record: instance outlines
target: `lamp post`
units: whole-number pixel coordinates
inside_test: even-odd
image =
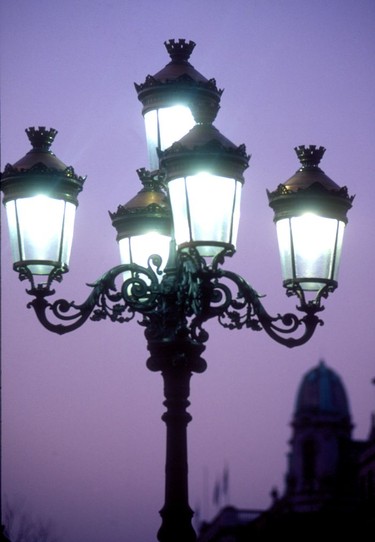
[[[68,269],[77,199],[85,181],[49,150],[57,131],[43,127],[26,129],[32,148],[18,163],[6,165],[0,181],[7,213],[15,271],[31,284],[27,292],[32,298],[29,303],[42,325],[52,332],[63,334],[77,329],[89,319],[96,321],[107,319],[121,323],[140,317],[150,355],[146,367],[163,375],[166,412],[161,416],[167,427],[165,485],[165,501],[161,512],[162,522],[158,535],[159,542],[193,542],[196,537],[191,521],[193,515],[188,498],[187,426],[192,417],[187,412],[191,374],[205,371],[206,363],[202,357],[208,337],[203,324],[214,317],[225,328],[263,330],[278,343],[290,347],[305,344],[322,322],[318,315],[323,309],[322,300],[337,287],[337,276],[347,212],[353,202],[346,189],[337,185],[318,167],[325,148],[312,146],[295,148],[301,165],[290,179],[268,194],[269,202],[275,213],[284,284],[287,294],[298,296],[298,314],[269,315],[256,292],[244,278],[224,268],[225,258],[234,255],[239,224],[241,192],[249,159],[244,145],[236,146],[213,126],[222,94],[214,79],[206,79],[188,62],[195,43],[171,39],[165,44],[172,59],[165,68],[136,87],[145,119],[150,168],[137,170],[143,186],[136,196],[110,214],[120,248],[121,264],[109,270],[93,284],[86,300],[79,304],[54,297],[53,281],[60,281]]]

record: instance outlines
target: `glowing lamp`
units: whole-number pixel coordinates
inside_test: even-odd
[[[173,219],[175,240],[178,248],[183,250],[194,246],[203,257],[216,257],[221,251],[231,252],[235,250],[239,223],[241,192],[244,180],[243,173],[248,166],[249,159],[244,145],[237,147],[209,123],[203,122],[195,125],[187,135],[160,154],[160,166],[165,172]]]
[[[135,84],[139,99],[143,106],[142,112],[144,117],[150,166],[151,170],[158,170],[159,164],[157,149],[164,150],[180,139],[194,126],[196,110],[202,108],[211,110],[214,118],[218,110],[222,91],[217,89],[215,79],[208,80],[191,65],[188,60],[195,46],[194,42],[182,39],[176,40],[171,39],[164,44],[171,58],[170,62],[161,70],[153,76],[148,75],[143,84]]]
[[[292,291],[299,287],[305,291],[319,291],[324,287],[331,291],[336,288],[345,227],[347,220],[347,213],[351,206],[354,197],[349,197],[346,186],[341,188],[326,175],[319,167],[319,163],[325,151],[323,147],[316,148],[312,145],[308,147],[302,146],[294,148],[302,166],[291,178],[281,185],[273,192],[268,192],[269,204],[275,213],[274,218],[276,224],[284,287]]]
[[[160,178],[143,169],[136,171],[144,187],[126,205],[120,205],[115,213],[110,213],[113,225],[117,232],[117,240],[119,244],[121,263],[126,264],[134,263],[144,267],[148,266],[150,256],[157,255],[161,257],[161,271],[165,267],[169,254],[171,238],[171,214],[167,197],[161,186]],[[131,276],[130,272],[124,274],[124,278]]]
[[[13,165],[7,164],[1,178],[1,189],[4,195],[3,202],[6,209],[13,259],[14,269],[31,275],[44,275],[57,274],[68,271],[68,267],[72,243],[75,214],[78,203],[77,197],[83,186],[85,179],[76,175],[72,167],[68,167],[61,161],[49,149],[57,133],[54,129],[47,130],[43,127],[26,129],[26,132],[33,148],[21,159]]]

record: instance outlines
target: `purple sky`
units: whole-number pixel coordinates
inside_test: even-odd
[[[80,198],[69,274],[58,288],[57,296],[82,302],[90,291],[85,285],[119,262],[115,233],[107,212],[128,201],[140,188],[135,169],[148,166],[143,120],[133,84],[156,72],[169,61],[163,42],[171,38],[186,38],[197,42],[191,60],[196,69],[225,89],[215,126],[236,144],[244,143],[252,157],[244,186],[238,252],[226,265],[245,277],[259,292],[268,294],[264,302],[271,314],[293,311],[297,300],[286,297],[282,288],[276,236],[265,188],[273,189],[295,172],[299,165],[292,147],[306,143],[327,147],[321,166],[330,178],[356,196],[346,233],[338,290],[325,302],[324,325],[307,345],[291,351],[275,343],[263,332],[228,332],[215,322],[209,323],[210,339],[206,350],[207,372],[192,377],[189,437],[190,499],[193,509],[199,505],[204,520],[217,512],[211,500],[215,481],[229,465],[229,502],[240,507],[268,507],[270,490],[275,484],[282,491],[295,395],[302,375],[322,358],[341,375],[349,395],[356,439],[367,437],[375,390],[369,381],[375,376],[374,277],[375,185],[374,181],[375,115],[375,5],[373,0],[198,0],[14,1],[1,4],[1,169],[22,157],[30,147],[23,129],[41,124],[59,130],[53,149],[60,159],[88,178]],[[165,430],[162,420],[162,379],[145,368],[147,353],[142,329],[136,324],[90,323],[63,338],[44,330],[26,305],[29,299],[11,266],[6,225],[3,217],[2,262],[2,349],[3,401],[2,490],[10,499],[22,498],[37,515],[54,520],[65,542],[114,542],[155,540],[160,521],[158,511],[163,505]]]

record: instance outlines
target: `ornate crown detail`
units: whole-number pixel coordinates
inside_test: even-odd
[[[34,149],[49,150],[49,149],[53,142],[57,133],[57,130],[52,128],[48,130],[45,127],[41,126],[37,128],[31,127],[25,130],[30,142]]]
[[[302,166],[302,170],[303,169],[314,167],[318,167],[319,164],[324,154],[326,149],[321,146],[317,149],[316,145],[311,145],[308,147],[302,145],[294,148],[294,149]]]
[[[158,170],[151,172],[143,167],[136,170],[139,178],[141,182],[145,189],[154,191],[155,190],[160,190],[163,186],[163,181],[165,177],[165,174]]]
[[[188,41],[188,42],[184,39],[180,39],[177,41],[173,39],[163,42],[173,62],[187,62],[196,44],[192,41]]]

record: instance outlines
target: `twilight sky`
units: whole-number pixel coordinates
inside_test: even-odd
[[[357,439],[366,438],[374,405],[375,328],[373,323],[375,250],[375,191],[373,158],[375,143],[375,3],[371,0],[96,0],[4,0],[1,5],[1,168],[20,159],[30,148],[24,129],[42,125],[59,130],[52,151],[80,175],[88,175],[77,214],[70,270],[57,290],[57,296],[80,302],[90,293],[86,285],[120,262],[114,232],[107,212],[130,199],[140,188],[135,169],[148,166],[143,120],[133,83],[142,83],[147,75],[156,73],[170,60],[162,42],[171,38],[185,38],[197,44],[190,60],[194,67],[224,90],[215,126],[236,144],[245,143],[251,158],[243,193],[238,252],[226,265],[246,278],[261,293],[268,294],[263,303],[271,314],[293,311],[297,300],[285,296],[282,286],[273,214],[267,203],[266,188],[273,189],[298,169],[295,145],[323,145],[327,150],[320,167],[340,186],[346,185],[356,196],[346,232],[338,290],[325,302],[324,324],[307,345],[291,351],[275,343],[263,332],[223,330],[216,321],[207,326],[211,336],[206,350],[207,372],[192,377],[189,435],[190,504],[207,520],[217,512],[212,500],[215,481],[229,465],[229,503],[244,508],[269,507],[272,486],[282,489],[295,395],[302,376],[322,358],[340,374],[348,392]],[[91,323],[62,338],[43,329],[26,305],[29,299],[11,264],[4,212],[2,222],[2,492],[11,500],[21,498],[36,515],[53,520],[64,542],[155,541],[164,489],[165,428],[162,420],[162,378],[146,369],[147,351],[142,329],[136,324]]]

